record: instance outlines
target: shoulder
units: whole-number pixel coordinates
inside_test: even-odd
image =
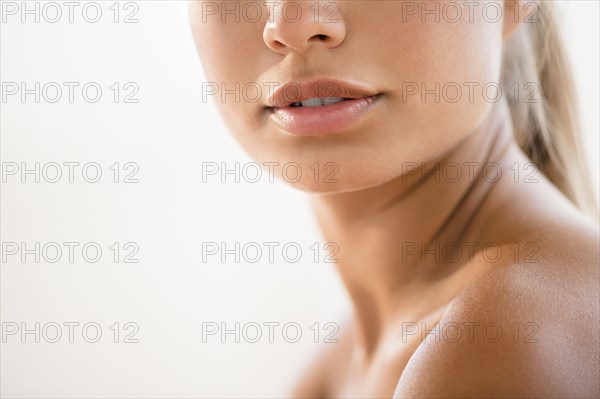
[[[598,397],[600,390],[598,379],[599,373],[599,237],[597,226],[582,224],[559,223],[560,229],[550,223],[547,228],[528,235],[528,242],[532,242],[536,251],[533,256],[495,268],[486,274],[455,298],[442,319],[413,355],[399,381],[394,397],[547,397],[551,396],[572,397]]]

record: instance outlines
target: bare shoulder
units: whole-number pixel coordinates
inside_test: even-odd
[[[534,256],[494,268],[460,294],[453,302],[435,330],[431,332],[413,355],[401,377],[394,396],[399,398],[418,397],[599,397],[599,297],[599,230],[594,224],[548,221],[545,229],[526,232],[527,241],[535,245]]]

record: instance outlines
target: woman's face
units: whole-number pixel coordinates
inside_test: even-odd
[[[298,188],[312,192],[338,192],[358,190],[382,184],[400,176],[418,164],[432,160],[449,150],[479,126],[498,97],[501,56],[506,20],[516,17],[503,1],[404,1],[400,0],[292,1],[192,1],[189,10],[196,43],[207,79],[204,89],[205,98],[216,102],[226,124],[246,151],[258,162]],[[336,97],[354,100],[317,107],[288,105],[312,97]]]

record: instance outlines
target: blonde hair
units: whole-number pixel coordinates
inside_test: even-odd
[[[580,209],[596,220],[598,216],[596,199],[592,187],[582,143],[577,113],[576,94],[573,78],[560,34],[555,15],[556,11],[552,1],[540,1],[535,13],[531,15],[529,23],[523,23],[506,42],[503,58],[502,83],[506,89],[518,82],[521,90],[525,84],[539,92],[529,102],[521,98],[517,102],[509,101],[514,130],[515,139],[523,151],[544,175],[567,197]]]

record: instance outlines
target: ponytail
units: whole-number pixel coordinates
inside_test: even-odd
[[[521,98],[517,102],[509,101],[515,139],[522,150],[543,174],[568,198],[585,213],[597,220],[598,212],[595,196],[592,189],[581,138],[578,120],[575,88],[570,68],[555,17],[553,1],[541,1],[536,12],[528,23],[523,23],[506,42],[503,55],[502,84],[506,90],[517,81],[519,88],[531,94],[534,89],[538,92],[529,100]]]

